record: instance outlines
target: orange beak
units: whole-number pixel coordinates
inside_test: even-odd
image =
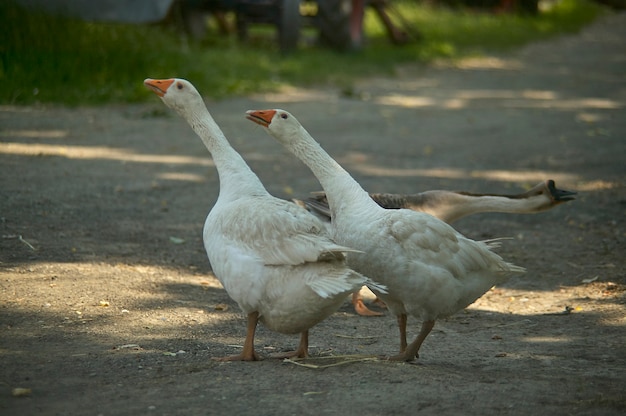
[[[271,123],[272,119],[276,112],[275,110],[248,110],[246,113],[246,118],[256,123],[265,127],[269,127]]]
[[[163,97],[166,93],[167,90],[175,80],[173,78],[169,79],[151,79],[147,78],[149,79],[144,80],[144,85],[149,88],[153,90],[159,97]]]

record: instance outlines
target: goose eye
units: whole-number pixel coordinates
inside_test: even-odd
[[[183,84],[179,82],[178,84],[177,82],[177,87],[180,91],[181,90],[183,89]]]
[[[279,116],[283,119],[287,119],[288,117],[289,116],[285,113],[283,113]]]

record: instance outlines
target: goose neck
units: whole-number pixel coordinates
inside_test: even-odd
[[[201,139],[211,154],[218,173],[220,184],[220,198],[225,193],[240,195],[244,194],[251,195],[267,195],[267,192],[256,174],[252,171],[243,158],[230,144],[221,130],[204,105],[194,111],[183,114],[194,131]]]
[[[368,193],[351,177],[349,173],[330,156],[310,135],[302,126],[298,133],[301,139],[290,141],[289,149],[292,153],[306,164],[317,178],[325,191],[331,210],[335,211],[340,207],[352,204],[356,204],[367,207],[370,206],[378,208],[378,205],[370,198]]]

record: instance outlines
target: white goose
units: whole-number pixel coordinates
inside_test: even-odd
[[[337,163],[330,157],[291,114],[283,110],[247,111],[247,118],[267,128],[269,133],[309,167],[320,182],[328,198],[332,219],[332,232],[336,242],[356,248],[363,253],[349,253],[349,266],[386,285],[388,294],[374,292],[384,300],[391,312],[397,316],[400,333],[400,353],[390,359],[408,361],[416,358],[422,343],[433,328],[435,320],[448,316],[468,306],[493,286],[512,275],[525,272],[523,268],[508,263],[492,251],[488,244],[467,239],[444,222],[430,215],[405,209],[393,210],[384,209],[374,202],[366,191]],[[408,315],[423,319],[420,334],[408,345],[406,341],[406,324]]]
[[[367,279],[346,265],[345,254],[352,250],[334,243],[329,237],[323,224],[307,211],[289,202],[271,196],[243,159],[230,145],[208,111],[200,95],[190,82],[180,79],[153,80],[147,79],[143,82],[158,95],[167,106],[177,111],[191,126],[210,152],[219,174],[220,188],[218,199],[206,219],[203,232],[204,243],[213,271],[231,298],[235,300],[247,316],[248,321],[246,337],[242,353],[219,360],[256,360],[260,358],[254,348],[254,336],[258,320],[274,331],[288,334],[301,333],[299,347],[290,356],[306,357],[308,348],[308,329],[337,310],[347,295],[367,283]]]
[[[539,183],[526,192],[515,194],[481,194],[459,191],[431,190],[420,193],[410,194],[370,193],[370,197],[383,208],[392,209],[409,209],[430,214],[450,224],[466,216],[481,213],[492,212],[526,214],[532,214],[545,211],[564,203],[575,199],[576,192],[556,188],[555,181],[550,179]],[[302,200],[293,200],[304,207],[324,221],[330,223],[330,210],[324,192],[315,192],[312,197]],[[379,316],[383,314],[370,310],[364,303],[360,292],[354,292],[352,298],[353,307],[358,314],[364,316]]]

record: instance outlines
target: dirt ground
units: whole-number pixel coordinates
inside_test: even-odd
[[[0,415],[323,415],[488,414],[617,415],[626,412],[626,284],[624,255],[626,192],[626,14],[607,17],[579,34],[535,44],[510,55],[468,60],[459,64],[399,68],[397,77],[357,80],[349,96],[332,89],[294,91],[209,103],[209,108],[230,139],[274,195],[289,198],[320,189],[311,173],[243,115],[246,109],[282,107],[293,112],[330,153],[371,192],[414,192],[437,188],[487,192],[518,192],[544,179],[553,178],[559,187],[580,192],[575,201],[538,215],[483,214],[460,220],[455,228],[475,239],[510,237],[499,251],[506,259],[527,268],[528,273],[488,292],[468,309],[436,325],[415,363],[386,362],[366,357],[398,352],[398,335],[394,317],[366,318],[355,315],[349,303],[311,331],[311,357],[306,367],[270,358],[255,363],[218,363],[210,358],[236,353],[244,340],[245,319],[212,274],[201,241],[202,224],[219,191],[216,172],[204,147],[188,126],[156,99],[145,105],[69,109],[56,107],[0,107]],[[299,339],[258,328],[257,349],[265,354],[295,348]],[[410,335],[415,336],[420,323],[410,319]],[[145,74],[153,78],[177,74]]]

